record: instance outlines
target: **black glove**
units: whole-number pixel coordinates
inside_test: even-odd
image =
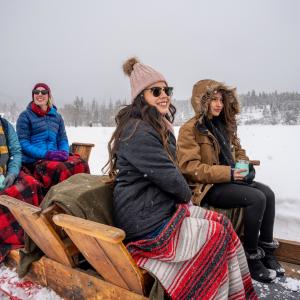
[[[252,163],[250,163],[249,166],[249,173],[245,176],[244,181],[245,181],[250,184],[252,183],[255,177],[256,172],[255,171],[254,167]]]
[[[3,184],[5,187],[6,188],[11,187],[9,186],[13,185],[14,182],[16,178],[16,175],[12,174],[8,174],[5,178]]]

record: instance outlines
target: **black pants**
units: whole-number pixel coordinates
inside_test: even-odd
[[[232,183],[215,184],[209,191],[205,197],[205,202],[212,206],[219,208],[232,208],[243,207],[245,212],[244,217],[244,244],[245,250],[252,251],[256,250],[258,245],[258,236],[261,241],[268,242],[273,242],[273,232],[275,213],[275,196],[272,190],[267,186],[258,182],[254,182],[251,184],[247,185]]]

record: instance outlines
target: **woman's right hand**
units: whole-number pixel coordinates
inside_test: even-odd
[[[246,169],[234,169],[233,176],[234,181],[243,181],[245,177],[246,176],[242,174],[240,174],[249,170]]]

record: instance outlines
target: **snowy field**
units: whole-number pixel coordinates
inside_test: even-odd
[[[300,241],[300,218],[299,214],[300,208],[300,196],[298,188],[300,187],[300,160],[298,155],[300,147],[300,126],[262,125],[257,125],[245,126],[239,126],[239,134],[242,146],[246,149],[248,156],[252,159],[256,159],[261,161],[261,166],[256,167],[256,180],[264,183],[270,186],[275,192],[277,199],[275,227],[275,236],[280,238]],[[67,132],[70,143],[75,141],[80,142],[89,142],[95,144],[90,157],[90,166],[92,174],[101,174],[101,169],[107,160],[108,156],[107,147],[108,142],[114,129],[109,127],[68,127]],[[176,135],[179,128],[175,127]]]

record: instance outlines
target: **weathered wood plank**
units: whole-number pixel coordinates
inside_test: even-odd
[[[59,214],[53,217],[53,220],[56,224],[62,226],[72,240],[86,259],[97,271],[103,278],[112,283],[121,287],[143,294],[144,290],[144,283],[143,276],[136,264],[122,242],[125,236],[124,231],[114,227],[78,218],[69,215]]]
[[[292,263],[299,265],[300,265],[300,242],[287,240],[282,239],[278,239],[280,244],[278,249],[276,249],[274,253],[279,260],[282,261]]]
[[[9,208],[11,212],[19,223],[30,237],[38,246],[48,257],[65,264],[69,266],[74,266],[74,263],[70,254],[66,251],[66,247],[61,239],[49,222],[45,216],[41,213],[41,209],[27,203],[11,197],[7,196],[0,196],[0,204],[1,204]]]
[[[147,298],[119,287],[94,276],[75,269],[70,268],[45,258],[44,264],[45,266],[47,282],[48,286],[53,288],[57,293],[66,299],[78,300],[81,299],[107,299],[116,300],[114,299],[123,300],[141,300]]]
[[[98,239],[97,241],[101,246],[103,250],[109,258],[116,269],[121,275],[125,279],[129,289],[141,294],[143,294],[144,290],[144,284],[145,284],[143,275],[142,275],[140,270],[126,248],[123,243],[118,244],[114,244]]]
[[[65,229],[71,239],[78,247],[79,251],[83,254],[86,259],[96,270],[105,280],[123,288],[129,289],[129,287],[119,272],[112,263],[111,261],[95,238],[69,229]]]
[[[10,209],[14,209],[18,211],[20,213],[24,212],[32,215],[32,218],[36,219],[38,218],[40,213],[41,213],[41,209],[38,207],[36,207],[25,202],[21,201],[17,199],[6,195],[2,195],[1,197],[0,195],[0,204]]]
[[[38,261],[33,263],[31,269],[24,279],[31,280],[43,286],[46,286],[52,289],[63,298],[69,300],[78,300],[82,299],[89,300],[95,299],[116,300],[146,300],[147,298],[114,285],[105,281],[99,277],[87,273],[79,269],[71,268],[54,261],[44,256]],[[15,265],[18,260],[19,255],[17,249],[10,252],[8,264],[12,266]]]
[[[88,161],[90,156],[91,151],[92,149],[95,145],[91,143],[87,143],[73,142],[71,146],[71,148],[72,152],[80,155],[80,157],[86,161]]]
[[[91,221],[87,221],[87,220],[69,215],[63,214],[58,214],[53,217],[54,223],[66,229],[67,228],[71,230],[75,230],[80,233],[95,237],[111,243],[118,243],[122,242],[125,237],[125,232],[118,228],[111,226]]]

